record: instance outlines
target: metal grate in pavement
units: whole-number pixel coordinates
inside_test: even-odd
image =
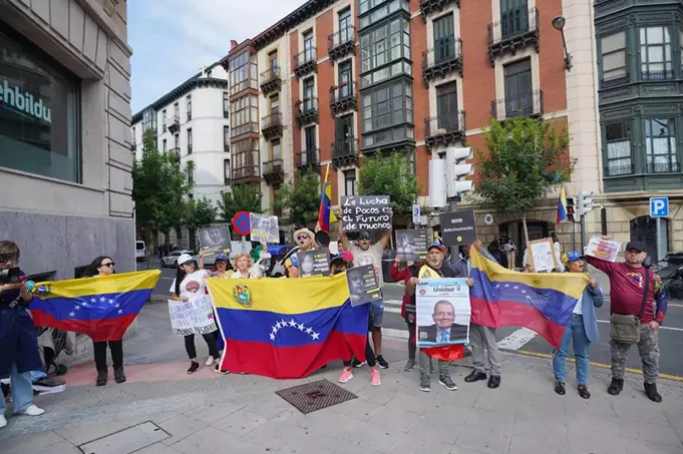
[[[309,413],[348,401],[357,398],[356,395],[324,379],[318,381],[281,390],[275,393],[305,414]]]

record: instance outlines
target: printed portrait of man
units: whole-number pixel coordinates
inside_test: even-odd
[[[458,341],[466,341],[468,337],[468,325],[460,325],[455,323],[455,310],[453,304],[445,300],[441,300],[435,304],[432,316],[434,324],[429,326],[419,326],[418,331],[419,341],[434,342],[438,344],[444,343],[446,344]]]

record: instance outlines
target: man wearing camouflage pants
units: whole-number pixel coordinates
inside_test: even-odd
[[[637,344],[643,366],[644,383],[645,391],[649,399],[655,402],[661,402],[662,396],[657,392],[656,383],[658,377],[659,361],[658,329],[663,323],[667,308],[667,302],[660,278],[651,270],[642,266],[647,254],[645,245],[637,241],[632,241],[627,244],[625,254],[625,262],[614,263],[587,256],[587,262],[607,274],[610,280],[611,313],[624,316],[633,315],[640,317],[640,340]],[[631,344],[618,342],[613,339],[610,341],[613,379],[608,389],[608,393],[615,396],[623,390],[625,366]],[[640,316],[642,303],[644,295],[647,295],[644,311]],[[645,273],[650,273],[648,279],[649,285],[645,288]]]

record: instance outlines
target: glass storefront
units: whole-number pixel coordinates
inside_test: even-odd
[[[72,182],[81,182],[80,169],[80,84],[78,78],[66,71],[39,50],[12,32],[7,33],[8,28],[0,21],[0,166]]]

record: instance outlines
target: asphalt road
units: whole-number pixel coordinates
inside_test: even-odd
[[[675,300],[670,302],[665,323],[660,329],[660,374],[671,376],[683,381],[683,364],[680,354],[683,349],[683,301]],[[552,348],[543,338],[524,328],[514,327],[505,327],[496,331],[500,349],[519,353],[543,356],[552,354]],[[407,338],[408,334],[405,322],[400,315],[400,307],[404,290],[402,285],[390,283],[384,287],[385,304],[384,327],[386,336]],[[600,333],[600,341],[592,345],[590,350],[591,361],[605,365],[610,365],[609,328],[609,300],[605,305],[597,310]],[[165,296],[170,294],[169,289],[173,282],[176,272],[172,269],[163,269],[154,293]],[[626,366],[640,371],[641,365],[637,347],[633,347]],[[595,270],[593,274],[599,278],[606,295],[609,295],[609,285],[605,276]],[[150,259],[149,269],[160,269],[158,259]],[[147,262],[138,263],[138,270],[147,269]]]

